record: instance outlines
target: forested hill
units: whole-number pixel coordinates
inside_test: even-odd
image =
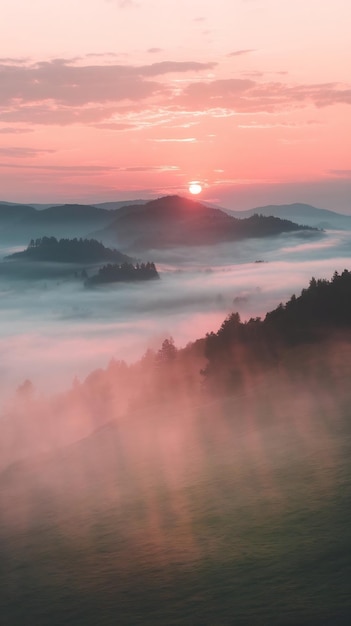
[[[142,205],[134,205],[116,210],[114,220],[106,227],[97,233],[98,238],[110,242],[120,242],[134,250],[140,249],[163,248],[168,246],[191,245],[209,245],[229,241],[235,241],[252,237],[267,237],[295,231],[308,231],[317,233],[316,229],[270,216],[254,215],[246,219],[238,219],[219,209],[215,209],[195,201],[175,195],[158,198]]]
[[[252,318],[243,324],[238,313],[233,313],[227,317],[217,332],[207,333],[205,341],[205,353],[207,364],[203,372],[207,380],[221,385],[236,384],[242,382],[243,368],[254,370],[266,363],[279,361],[288,348],[318,342],[335,335],[351,331],[351,272],[345,269],[340,276],[336,271],[330,281],[312,278],[308,288],[304,289],[297,298],[294,294],[285,305],[281,304],[265,316],[264,321],[260,318]]]
[[[219,208],[214,208],[188,198],[173,195],[158,198],[149,202],[111,206],[111,210],[91,205],[70,204],[46,207],[40,211],[29,205],[12,205],[0,204],[0,235],[7,241],[22,243],[30,239],[49,235],[57,237],[93,237],[103,241],[108,245],[113,244],[136,251],[146,249],[183,245],[209,245],[227,241],[234,241],[251,237],[267,237],[299,230],[314,230],[307,226],[300,226],[306,221],[283,219],[277,217],[255,214],[240,220],[233,214],[229,215]]]
[[[94,239],[58,239],[45,236],[37,239],[32,239],[28,246],[25,250],[10,255],[5,259],[12,260],[24,260],[35,261],[77,263],[92,263],[108,261],[119,263],[129,262],[133,260],[128,256],[114,249],[107,248],[101,243]]]
[[[160,278],[154,262],[140,263],[136,263],[135,265],[126,262],[121,264],[108,264],[99,269],[97,274],[87,279],[85,284],[87,287],[102,284],[120,282],[130,282],[151,280]]]

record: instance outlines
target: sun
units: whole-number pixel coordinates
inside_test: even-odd
[[[202,191],[202,186],[199,182],[195,181],[192,181],[189,185],[189,192],[194,195],[200,194]]]

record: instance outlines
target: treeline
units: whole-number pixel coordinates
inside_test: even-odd
[[[99,269],[97,274],[87,279],[85,283],[88,286],[99,284],[118,282],[128,282],[149,280],[154,279],[158,279],[159,275],[155,265],[153,262],[141,263],[134,264],[125,262],[121,264],[108,264]]]
[[[336,271],[331,280],[312,278],[307,289],[303,289],[300,296],[293,295],[285,305],[281,304],[262,319],[258,317],[242,323],[238,313],[232,313],[226,318],[218,331],[207,334],[205,344],[206,367],[202,370],[205,380],[226,385],[241,383],[244,367],[259,368],[265,365],[279,362],[287,348],[320,341],[334,333],[351,329],[351,272],[345,269],[340,276]]]
[[[43,236],[43,237],[31,240],[27,248],[23,251],[15,253],[6,258],[11,259],[24,258],[30,260],[53,262],[82,263],[92,263],[104,261],[112,261],[117,263],[130,262],[131,258],[117,250],[108,248],[98,241],[94,239],[72,238],[74,239],[65,238],[57,239],[54,237]]]
[[[351,272],[344,270],[341,274],[335,273],[331,280],[312,278],[308,286],[298,297],[293,295],[285,305],[281,304],[262,319],[258,317],[242,322],[238,313],[232,313],[225,319],[217,332],[210,332],[203,338],[189,344],[184,348],[178,350],[172,339],[166,339],[158,351],[149,350],[139,362],[131,366],[125,367],[132,379],[137,371],[138,384],[134,380],[134,402],[139,397],[141,404],[148,398],[169,402],[172,397],[176,397],[181,389],[196,395],[201,390],[228,392],[245,387],[245,381],[251,381],[269,368],[279,368],[281,363],[293,353],[296,348],[307,351],[322,342],[342,333],[342,339],[351,328]],[[302,371],[303,363],[297,369]]]
[[[304,389],[305,381],[311,394],[320,392],[322,386],[334,392],[338,379],[338,364],[329,360],[328,354],[338,355],[340,346],[351,345],[351,273],[345,269],[341,275],[335,273],[331,281],[311,279],[309,286],[297,297],[293,295],[285,305],[281,304],[264,318],[254,318],[242,323],[238,313],[233,313],[226,318],[217,332],[212,332],[179,350],[171,338],[165,339],[158,350],[149,349],[139,361],[130,364],[112,359],[107,368],[94,370],[82,383],[76,379],[71,389],[52,404],[38,396],[32,384],[27,380],[19,389],[15,412],[8,421],[9,430],[16,422],[14,415],[21,423],[20,433],[25,445],[25,428],[31,429],[28,420],[28,405],[32,403],[32,414],[36,415],[40,436],[34,435],[33,440],[37,446],[42,440],[42,433],[47,427],[49,415],[55,415],[55,422],[61,425],[67,439],[85,435],[109,421],[128,416],[144,424],[146,418],[152,420],[161,406],[161,416],[167,415],[170,420],[185,420],[190,407],[200,406],[203,400],[211,413],[211,395],[222,398],[223,402],[235,392],[239,392],[238,398],[257,385],[271,381],[272,389],[267,390],[268,397],[280,393],[278,380],[299,378]],[[3,443],[1,462],[5,463],[4,451],[12,449]],[[342,377],[347,372],[342,365]],[[338,359],[343,363],[343,352]],[[81,425],[76,425],[80,415]]]
[[[305,230],[312,231],[318,231],[318,229],[305,225],[299,225],[289,220],[271,216],[267,216],[260,214],[255,214],[249,218],[239,219],[237,226],[239,233],[246,234],[248,231],[252,237],[261,237],[277,235],[283,232],[289,232]]]
[[[290,353],[290,349],[309,347],[341,334],[342,338],[351,330],[351,272],[345,269],[340,275],[336,271],[331,280],[311,278],[308,288],[302,290],[299,296],[293,295],[285,305],[281,304],[263,318],[256,317],[242,323],[239,313],[235,312],[227,316],[217,332],[210,332],[203,338],[188,344],[185,348],[177,349],[172,339],[166,339],[157,352],[149,350],[139,362],[127,368],[130,373],[138,371],[138,380],[154,380],[149,384],[147,393],[161,398],[164,393],[168,399],[173,393],[177,394],[180,385],[193,393],[203,387],[209,390],[230,391],[243,385],[245,380],[252,378],[270,367],[277,367]],[[145,388],[138,397],[144,398]]]

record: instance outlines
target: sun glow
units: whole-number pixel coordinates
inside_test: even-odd
[[[196,181],[194,181],[189,184],[189,192],[194,195],[201,193],[202,189],[202,185]]]

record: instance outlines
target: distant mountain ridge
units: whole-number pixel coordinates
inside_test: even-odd
[[[40,210],[31,205],[0,202],[0,234],[4,239],[28,244],[29,239],[44,236],[67,237],[97,237],[107,243],[113,243],[122,246],[126,244],[134,249],[181,244],[189,245],[208,244],[251,237],[262,237],[295,230],[303,230],[301,226],[324,228],[333,220],[333,228],[351,228],[351,217],[301,204],[260,207],[246,211],[236,212],[222,209],[209,204],[178,196],[166,196],[149,201],[140,200],[103,203],[96,205],[74,204],[52,205]]]
[[[115,219],[106,227],[93,236],[104,241],[126,245],[133,250],[153,248],[163,248],[169,246],[194,245],[209,245],[222,242],[238,240],[249,237],[265,237],[287,232],[302,230],[314,230],[309,227],[302,227],[290,221],[277,218],[253,215],[244,219],[239,219],[219,209],[215,209],[202,203],[175,195],[158,198],[142,205],[131,205],[114,211]]]
[[[7,239],[29,243],[29,239],[44,236],[66,237],[85,236],[93,229],[101,228],[109,223],[113,218],[111,211],[90,205],[70,204],[51,206],[40,211],[29,205],[9,205],[0,203],[0,233]]]
[[[243,211],[230,211],[232,215],[241,219],[257,214],[264,215],[271,215],[280,218],[296,221],[300,224],[304,224],[318,228],[329,229],[351,229],[351,216],[345,215],[329,210],[317,208],[311,205],[300,203],[291,203],[293,204],[275,205],[267,205]]]

